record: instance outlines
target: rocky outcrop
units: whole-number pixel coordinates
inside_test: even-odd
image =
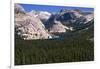
[[[25,13],[25,9],[20,5],[18,4],[14,4],[14,10],[15,14],[21,13]]]
[[[67,32],[68,29],[69,31],[69,28],[65,26],[60,22],[59,21],[55,21],[55,24],[50,27],[49,30],[50,33],[62,33]]]
[[[46,31],[44,24],[41,21],[40,19],[33,16],[31,16],[27,14],[23,14],[21,10],[21,13],[20,12],[19,13],[18,12],[15,14],[15,30],[17,33],[22,39],[26,39],[27,41],[28,39],[48,39],[48,37],[50,37],[50,34],[48,34],[48,32]],[[16,8],[18,6],[19,7],[19,5],[15,5]],[[22,10],[23,8],[20,9]],[[16,10],[16,9],[15,9]],[[20,10],[19,10],[20,11]]]
[[[50,18],[51,14],[51,13],[44,11],[38,11],[32,10],[32,11],[28,13],[26,13],[30,15],[38,18],[44,23]]]

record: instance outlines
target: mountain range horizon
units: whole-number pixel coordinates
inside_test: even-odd
[[[24,39],[48,39],[57,38],[61,37],[54,34],[57,33],[55,34],[59,33],[57,34],[62,33],[66,33],[80,29],[80,30],[87,27],[89,25],[91,25],[91,20],[92,22],[94,18],[92,17],[94,17],[93,14],[94,14],[92,10],[92,12],[87,11],[89,12],[86,12],[87,7],[86,9],[85,7],[85,12],[81,10],[76,8],[69,10],[65,8],[66,9],[61,9],[62,7],[61,8],[57,7],[59,8],[59,12],[53,13],[51,13],[47,11],[38,11],[33,9],[37,8],[38,9],[40,8],[43,7],[42,9],[45,7],[41,6],[41,7],[39,6],[38,6],[39,8],[38,8],[34,5],[31,6],[33,6],[32,8],[28,7],[33,11],[27,12],[26,13],[25,7],[23,7],[22,3],[21,5],[19,4],[15,4],[15,29],[16,35]],[[26,4],[27,5],[23,4],[26,6],[30,6]],[[88,11],[90,9],[89,7]],[[49,7],[51,8],[50,5]],[[45,9],[47,9],[46,7]],[[82,7],[81,9],[83,9]],[[49,10],[51,10],[50,8]]]

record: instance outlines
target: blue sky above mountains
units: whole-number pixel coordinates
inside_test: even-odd
[[[60,6],[46,5],[42,5],[28,4],[19,4],[28,12],[34,10],[39,11],[43,11],[54,12],[58,12],[62,9],[66,9],[71,10],[78,9],[82,11],[86,11],[93,12],[94,10],[94,8],[90,8],[82,7],[78,7],[64,6]]]

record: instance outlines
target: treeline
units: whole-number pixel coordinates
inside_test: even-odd
[[[76,32],[72,32],[68,34],[63,35],[66,37],[64,39],[60,40],[55,39],[53,40],[54,39],[50,40],[27,40],[17,39],[16,37],[15,42],[15,65],[33,64],[37,64],[52,63],[66,62],[70,62],[85,61],[93,61],[94,59],[94,42],[86,39],[88,38],[88,37],[92,35],[93,38],[93,26],[91,26],[91,29]]]

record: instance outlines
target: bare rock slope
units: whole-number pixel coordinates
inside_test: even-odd
[[[33,16],[29,15],[26,13],[21,13],[25,11],[24,10],[20,5],[16,4],[15,5],[15,30],[17,33],[17,35],[24,39],[28,40],[29,39],[47,39],[49,36],[50,38],[50,36],[46,30],[44,25],[39,18],[37,18]],[[17,9],[17,13],[16,11]]]

